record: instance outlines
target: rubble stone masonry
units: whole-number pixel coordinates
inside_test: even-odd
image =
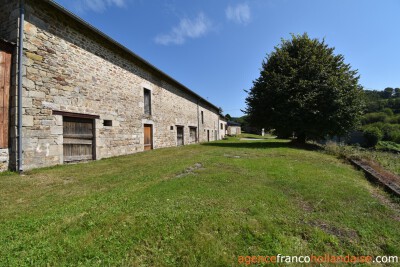
[[[190,144],[189,127],[197,127],[200,142],[207,141],[207,130],[211,141],[220,138],[218,109],[214,106],[190,91],[153,67],[139,59],[105,37],[46,1],[30,0],[25,3],[23,75],[23,91],[22,95],[23,111],[23,169],[27,170],[32,168],[63,164],[63,122],[62,115],[54,115],[53,110],[100,116],[95,122],[96,159],[133,153],[143,151],[144,139],[144,124],[153,124],[153,148],[177,146],[176,126],[184,126],[184,136],[185,144]],[[8,17],[1,17],[0,38],[17,44],[18,20],[17,1],[0,0],[1,4],[8,9]],[[11,148],[10,159],[11,165],[15,164],[16,153],[15,145],[16,107],[15,64],[13,64],[13,76],[11,106]],[[144,89],[151,90],[151,115],[144,115]],[[7,164],[5,160],[9,154],[0,149],[0,169],[4,169]],[[112,120],[112,126],[104,126],[104,120]],[[201,110],[204,115],[204,124],[201,120]]]

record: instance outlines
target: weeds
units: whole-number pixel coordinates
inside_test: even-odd
[[[336,142],[329,142],[324,145],[324,149],[327,154],[334,155],[340,158],[345,159],[345,158],[350,159],[363,160],[376,162],[389,171],[394,173],[400,176],[400,153],[388,152],[370,149],[363,148],[359,146],[353,146],[337,144]]]

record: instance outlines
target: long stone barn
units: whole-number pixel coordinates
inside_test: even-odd
[[[23,170],[72,162],[105,158],[159,148],[176,146],[216,140],[224,137],[226,122],[221,119],[217,107],[84,21],[51,0],[0,0],[0,169]]]

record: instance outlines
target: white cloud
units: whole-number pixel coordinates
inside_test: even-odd
[[[81,12],[85,10],[91,10],[97,12],[101,12],[105,11],[108,7],[116,6],[121,8],[125,6],[127,1],[128,0],[75,0],[75,1],[74,5],[77,10]]]
[[[178,26],[172,28],[172,30],[167,34],[161,34],[155,37],[155,42],[163,45],[176,44],[181,44],[185,43],[186,39],[189,38],[195,39],[201,37],[205,35],[211,30],[212,24],[210,20],[201,12],[195,19],[190,19],[186,18],[182,18]]]
[[[250,21],[251,17],[251,13],[250,8],[248,4],[239,4],[236,6],[228,6],[225,11],[227,19],[236,22],[236,23],[245,25]]]

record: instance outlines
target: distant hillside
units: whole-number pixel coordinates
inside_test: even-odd
[[[362,119],[362,124],[361,128],[364,132],[365,136],[371,141],[370,144],[372,146],[376,145],[379,141],[383,141],[394,142],[400,145],[400,88],[392,88],[388,87],[382,91],[372,90],[365,90],[365,96],[366,104],[365,113]]]

